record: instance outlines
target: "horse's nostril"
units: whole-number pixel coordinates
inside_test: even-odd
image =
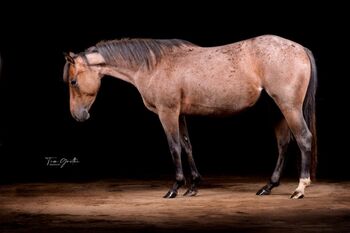
[[[87,120],[89,117],[90,116],[87,110],[83,110],[82,113],[82,119]]]

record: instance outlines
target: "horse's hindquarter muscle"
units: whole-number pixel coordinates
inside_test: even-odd
[[[251,51],[254,62],[260,71],[260,75],[263,87],[277,103],[282,102],[285,104],[290,104],[294,106],[302,106],[302,105],[310,77],[310,61],[305,51],[304,47],[292,41],[277,36],[267,35],[254,38],[250,40]]]

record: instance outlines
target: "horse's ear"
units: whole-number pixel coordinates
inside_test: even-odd
[[[75,54],[71,52],[67,53],[64,53],[64,54],[66,61],[70,63],[71,64],[75,64],[74,58],[75,56]]]

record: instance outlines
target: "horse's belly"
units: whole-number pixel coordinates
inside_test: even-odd
[[[232,108],[234,107],[214,106],[208,106],[200,104],[188,103],[183,103],[181,110],[182,115],[183,114],[192,115],[215,115],[220,116],[231,115],[239,112],[243,109]]]
[[[228,93],[228,94],[217,92],[214,93],[208,92],[202,95],[198,94],[185,96],[182,101],[181,108],[181,112],[184,114],[207,115],[230,115],[238,113],[247,108],[255,104],[260,95],[261,89],[254,89],[240,93]]]
[[[255,104],[258,98],[260,93],[258,93],[252,97],[247,97],[245,98],[241,96],[235,99],[233,98],[222,99],[218,98],[213,98],[208,101],[191,101],[188,99],[183,100],[181,107],[181,112],[184,114],[207,115],[230,115],[238,113],[247,108]]]

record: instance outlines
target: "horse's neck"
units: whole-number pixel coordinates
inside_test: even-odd
[[[143,66],[140,66],[140,68],[136,69],[129,67],[106,65],[105,64],[105,59],[98,53],[90,53],[92,54],[87,54],[86,57],[92,69],[97,69],[97,73],[98,71],[102,76],[106,75],[114,77],[122,80],[132,84],[140,91],[140,87],[144,86],[147,81],[147,77],[151,76],[150,75],[150,72],[146,71]],[[100,65],[103,64],[105,65]]]
[[[95,69],[95,71],[99,72],[102,76],[107,75],[123,80],[132,84],[135,85],[135,74],[139,71],[131,70],[133,69],[121,68],[120,66],[116,66],[106,65],[105,66],[106,62],[102,55],[98,53],[94,52],[85,55],[89,65],[90,65],[90,69]]]
[[[132,84],[135,86],[136,85],[135,74],[136,72],[132,70],[113,67],[114,66],[104,66],[106,67],[101,67],[100,72],[100,74],[105,75],[111,76],[122,80]]]

